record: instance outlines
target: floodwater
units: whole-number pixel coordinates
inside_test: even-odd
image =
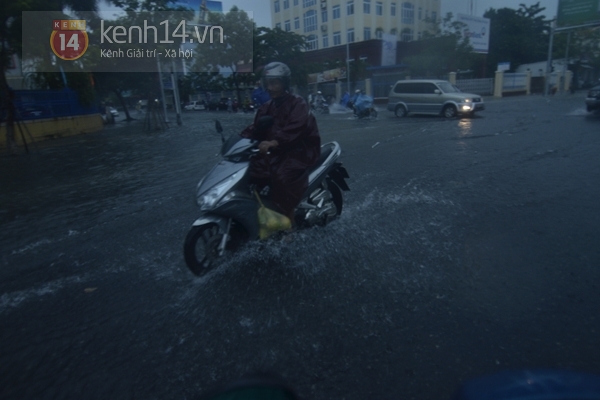
[[[145,133],[138,124],[118,126],[100,133],[38,144],[39,154],[2,158],[0,209],[2,254],[0,280],[0,398],[128,398],[171,399],[192,398],[217,384],[256,370],[273,370],[282,374],[304,398],[327,399],[392,398],[445,398],[467,378],[509,369],[532,367],[566,368],[600,373],[598,302],[600,208],[597,203],[600,168],[596,160],[600,145],[597,115],[581,113],[581,97],[543,99],[532,97],[489,101],[486,111],[472,119],[449,120],[418,116],[399,119],[383,109],[376,121],[350,121],[345,114],[317,116],[323,142],[338,140],[343,150],[342,160],[350,175],[342,216],[328,226],[297,232],[290,243],[273,241],[250,243],[207,276],[196,278],[185,267],[182,254],[183,238],[198,214],[194,196],[197,182],[217,161],[220,138],[214,129],[214,118],[220,118],[227,134],[237,132],[252,120],[250,115],[200,112],[183,114],[184,127]]]

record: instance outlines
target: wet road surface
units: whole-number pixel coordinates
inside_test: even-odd
[[[324,228],[298,232],[291,243],[251,244],[216,271],[203,278],[192,277],[183,263],[181,244],[197,214],[193,192],[198,181],[216,162],[220,139],[214,129],[214,118],[220,118],[227,133],[237,132],[252,120],[250,115],[200,112],[183,114],[184,127],[161,132],[144,132],[140,123],[120,124],[103,132],[38,144],[39,153],[20,157],[0,156],[0,241],[2,248],[0,289],[0,399],[44,398],[191,399],[219,382],[256,370],[277,370],[307,399],[405,398],[410,399],[447,399],[462,380],[488,373],[523,367],[557,367],[600,373],[600,279],[600,187],[600,115],[585,113],[582,94],[562,98],[518,97],[487,101],[487,109],[475,118],[450,120],[421,116],[398,119],[383,109],[377,121],[354,121],[347,113],[318,116],[323,141],[338,140],[343,150],[342,160],[351,177],[342,218]]]

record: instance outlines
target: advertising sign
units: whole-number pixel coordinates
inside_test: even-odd
[[[344,79],[346,76],[346,72],[345,68],[337,68],[335,69],[327,70],[320,73],[314,73],[308,75],[308,83],[311,84],[334,81],[337,79]]]
[[[489,50],[490,19],[462,14],[457,14],[457,21],[465,24],[466,26],[463,30],[463,38],[468,39],[470,44],[473,48],[474,52],[487,54]]]
[[[579,25],[591,22],[600,22],[600,0],[559,0],[557,23],[558,27],[563,27]]]
[[[384,33],[382,36],[383,41],[382,42],[382,53],[381,66],[396,65],[396,53],[397,39],[396,35],[386,34]]]

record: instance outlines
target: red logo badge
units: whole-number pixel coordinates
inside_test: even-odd
[[[53,53],[58,57],[64,60],[75,60],[81,57],[87,50],[89,43],[89,39],[86,30],[86,20],[53,20],[53,31],[50,39],[50,43]]]

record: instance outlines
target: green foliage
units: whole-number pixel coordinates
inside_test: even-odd
[[[490,19],[490,41],[487,70],[491,72],[496,70],[498,62],[510,62],[513,67],[523,64],[546,60],[549,41],[550,23],[541,13],[545,10],[539,2],[528,7],[523,4],[517,10],[508,8],[496,9],[491,8],[484,13],[484,17]]]
[[[257,71],[263,66],[274,61],[282,62],[290,67],[292,74],[291,81],[293,85],[305,87],[308,73],[317,71],[312,71],[312,66],[306,64],[304,58],[305,38],[295,33],[282,30],[278,28],[272,29],[264,27],[255,28],[254,43],[254,52],[253,63]]]
[[[452,13],[448,13],[442,20],[438,22],[432,32],[425,32],[422,41],[420,41],[420,52],[416,55],[405,57],[402,62],[407,65],[410,71],[411,76],[435,77],[444,75],[452,71],[470,68],[473,62],[474,56],[472,52],[472,47],[462,35],[462,31],[466,25],[457,21],[453,21],[453,17]]]

